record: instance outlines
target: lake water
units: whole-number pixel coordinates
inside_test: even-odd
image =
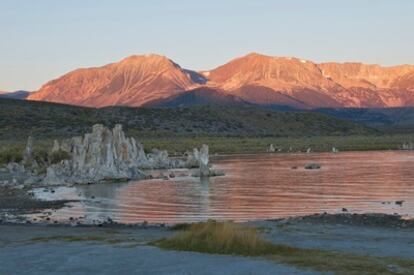
[[[36,197],[43,199],[77,199],[82,201],[73,203],[69,206],[51,213],[51,220],[65,221],[72,217],[81,217],[86,221],[105,220],[109,217],[115,221],[123,223],[137,223],[145,221],[152,223],[170,223],[191,222],[209,219],[242,221],[260,219],[268,219],[303,215],[326,212],[331,213],[339,213],[344,208],[353,213],[397,213],[407,217],[414,217],[414,153],[401,151],[387,151],[383,152],[346,152],[336,153],[235,155],[219,157],[213,160],[214,168],[225,171],[226,176],[202,180],[191,177],[179,177],[169,180],[148,180],[124,183],[55,188],[55,193],[46,192],[42,189],[36,190]],[[315,161],[323,166],[320,170],[304,170],[304,164]],[[398,205],[394,202],[404,200],[403,205]]]

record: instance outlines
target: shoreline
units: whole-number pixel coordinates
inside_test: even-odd
[[[328,225],[338,225],[364,227],[379,228],[391,228],[410,229],[414,228],[414,218],[404,219],[402,215],[394,214],[395,215],[380,213],[364,213],[360,214],[356,213],[316,213],[311,215],[286,217],[282,218],[244,221],[235,223],[246,225],[254,225],[264,223],[273,223],[281,225],[286,225],[299,222],[302,223]],[[179,223],[150,223],[146,222],[132,223],[119,223],[110,219],[97,223],[56,222],[49,222],[45,221],[31,222],[22,218],[21,222],[0,219],[0,226],[31,226],[48,227],[87,228],[116,228],[120,229],[127,228],[145,229],[164,228],[168,230],[177,230],[199,222]],[[216,220],[219,222],[232,220]]]

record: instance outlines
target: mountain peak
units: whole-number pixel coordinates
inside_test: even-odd
[[[381,107],[414,106],[414,66],[408,65],[385,67],[354,62],[342,63],[331,62],[318,64],[308,60],[291,57],[276,57],[253,52],[235,59],[211,71],[196,72],[184,69],[165,56],[156,54],[132,55],[120,61],[102,67],[76,70],[46,84],[37,92],[29,95],[29,99],[57,102],[96,107],[115,105],[142,106],[151,101],[170,98],[185,91],[203,88],[203,95],[213,89],[225,94],[238,97],[246,101],[264,105],[281,104],[310,108],[317,107]]]

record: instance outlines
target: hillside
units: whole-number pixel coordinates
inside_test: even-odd
[[[20,91],[10,92],[1,92],[0,90],[0,97],[6,98],[17,99],[26,99],[30,94],[31,93],[27,91],[19,90]]]
[[[97,109],[41,102],[36,102],[7,99],[0,99],[0,139],[4,140],[13,139],[26,139],[29,134],[41,138],[68,137],[85,133],[94,123],[102,123],[109,126],[119,123],[123,124],[129,134],[144,137],[190,137],[199,136],[238,137],[262,137],[266,136],[285,137],[320,136],[325,135],[340,136],[372,133],[375,131],[348,121],[338,119],[322,114],[303,112],[286,112],[263,109],[247,106],[200,106],[189,108],[144,108],[112,107]]]
[[[120,61],[100,67],[88,68],[75,70],[45,84],[36,92],[29,95],[28,99],[32,100],[53,102],[92,107],[119,106],[130,106],[137,107],[154,105],[182,106],[205,105],[209,103],[220,105],[229,101],[250,103],[262,106],[286,106],[302,109],[327,108],[381,108],[414,106],[414,65],[403,65],[388,67],[358,63],[342,63],[332,62],[319,64],[308,60],[290,57],[275,57],[252,53],[231,61],[210,71],[197,72],[185,69],[166,57],[154,54],[131,56]]]
[[[147,102],[175,95],[179,92],[190,89],[204,82],[204,78],[194,72],[183,69],[178,65],[169,59],[163,56],[152,54],[151,55],[131,56],[116,63],[109,64],[103,67],[83,69],[76,70],[43,85],[39,91],[29,96],[27,99],[54,102],[85,106],[97,107],[118,105],[137,106],[141,106]]]

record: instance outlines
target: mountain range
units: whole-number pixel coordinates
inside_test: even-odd
[[[18,90],[20,91],[8,92],[0,91],[0,98],[20,99],[24,99],[28,97],[30,93],[30,92],[22,90]]]
[[[354,107],[352,108],[381,108],[414,106],[414,65],[403,65],[388,67],[358,63],[317,63],[299,58],[275,57],[252,53],[233,60],[212,70],[199,72],[183,68],[165,56],[155,54],[130,56],[118,62],[99,67],[75,70],[45,84],[37,91],[28,95],[29,100],[45,101],[92,107],[119,106],[127,106],[140,107],[144,106],[173,107],[210,104],[219,105],[233,105],[237,104],[267,106],[284,106],[302,109]]]

